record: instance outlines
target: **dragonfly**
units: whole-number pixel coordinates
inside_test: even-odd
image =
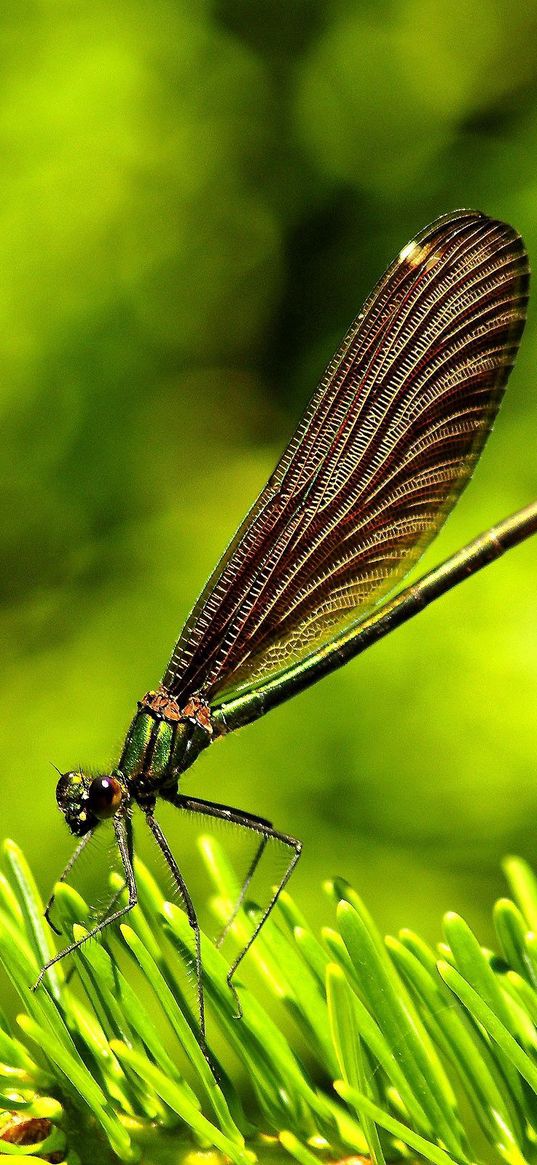
[[[278,464],[218,564],[188,618],[160,683],[139,701],[116,768],[97,777],[78,768],[60,775],[56,790],[57,804],[78,844],[59,881],[65,880],[101,821],[112,819],[128,900],[113,899],[98,924],[49,960],[38,977],[36,989],[51,966],[127,914],[137,903],[132,817],[137,805],[167,862],[194,933],[200,1046],[207,1056],[200,927],[185,878],[154,813],[160,800],[186,813],[230,822],[255,836],[254,855],[224,934],[237,915],[268,842],[279,841],[289,855],[285,871],[247,941],[230,965],[226,979],[241,1013],[234,977],[299,862],[302,842],[252,813],[184,793],[181,778],[204,750],[229,733],[252,722],[357,655],[465,579],[537,530],[537,501],[504,520],[404,590],[399,586],[441,527],[468,482],[493,425],[524,328],[529,288],[529,263],[522,238],[513,228],[478,211],[460,210],[438,218],[413,238],[387,268],[343,339]],[[52,894],[45,913],[51,923]]]

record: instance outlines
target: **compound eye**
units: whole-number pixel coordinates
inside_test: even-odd
[[[122,788],[120,782],[112,776],[94,778],[88,792],[88,807],[91,814],[99,820],[103,820],[114,816],[121,803],[122,795]]]

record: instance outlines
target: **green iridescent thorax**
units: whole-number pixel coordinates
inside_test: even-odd
[[[158,692],[150,692],[140,703],[128,732],[118,767],[120,772],[125,778],[135,799],[143,801],[176,786],[179,775],[190,766],[202,750],[210,744],[213,736],[208,709],[197,701],[180,711],[175,703]]]

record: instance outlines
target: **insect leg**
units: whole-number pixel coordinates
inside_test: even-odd
[[[128,838],[129,834],[124,818],[113,818],[114,829],[125,876],[129,896],[127,904],[106,917],[79,940],[70,944],[51,959],[47,963],[42,969],[32,989],[34,991],[39,987],[47,971],[55,964],[70,954],[99,933],[105,928],[129,912],[137,904],[137,891]]]
[[[287,846],[293,852],[283,876],[247,943],[234,960],[227,974],[227,983],[235,998],[237,1009],[237,1018],[242,1018],[242,1010],[237,991],[232,981],[240,964],[250,949],[276,904],[281,893],[287,884],[299,860],[302,850],[301,841],[276,830],[263,819],[221,804],[177,794],[171,800],[172,804],[181,809],[234,823],[261,835],[263,848],[272,838]],[[257,861],[261,855],[258,848]],[[254,872],[251,868],[250,881]]]
[[[132,820],[129,815],[126,819],[126,825],[127,845],[129,857],[132,866],[134,861],[133,852],[133,835]],[[107,919],[109,912],[113,910],[117,902],[127,885],[126,880],[113,895],[106,908],[102,916],[103,923]]]
[[[204,1055],[213,1071],[206,1043],[205,1026],[205,1007],[202,970],[201,945],[201,934],[197,915],[189,892],[184,879],[163,832],[160,826],[149,810],[146,814],[146,821],[166,861],[184,903],[190,925],[194,933],[195,941],[195,962],[200,1035],[199,1042]]]
[[[78,844],[57,881],[61,882],[65,881],[89,840],[94,835],[92,830],[84,835]],[[58,935],[61,933],[52,921],[50,915],[55,899],[55,893],[53,890],[44,909],[44,916],[51,929]]]
[[[246,896],[248,890],[267,844],[268,840],[267,836],[263,835],[255,853],[242,885],[240,893],[231,913],[222,930],[218,936],[215,944],[217,948],[222,946],[245,900]]]
[[[244,902],[249,887],[267,844],[269,838],[262,832],[261,840],[245,877],[238,899],[215,944],[218,949],[223,943]],[[249,823],[254,822],[270,830],[273,824],[264,818],[245,813],[240,810],[233,809],[232,812],[242,819],[240,825],[248,827]],[[230,807],[215,802],[203,800],[199,802],[203,807],[223,811],[218,817],[230,811]],[[177,800],[172,802],[180,807],[187,808],[178,804],[183,799],[179,794]],[[194,798],[187,798],[189,802],[194,805],[198,804],[198,799]],[[191,810],[191,804],[187,807]]]

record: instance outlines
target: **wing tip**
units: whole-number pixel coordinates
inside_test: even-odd
[[[499,233],[512,243],[514,252],[524,259],[524,267],[529,273],[530,268],[527,250],[523,236],[513,225],[504,220],[494,217],[479,209],[457,208],[452,211],[442,214],[425,226],[411,241],[419,245],[428,241],[432,242],[440,233],[444,234],[446,227],[453,225],[453,235],[456,235],[467,226],[484,227],[487,232],[493,231],[495,239]],[[453,236],[448,233],[446,241]]]

